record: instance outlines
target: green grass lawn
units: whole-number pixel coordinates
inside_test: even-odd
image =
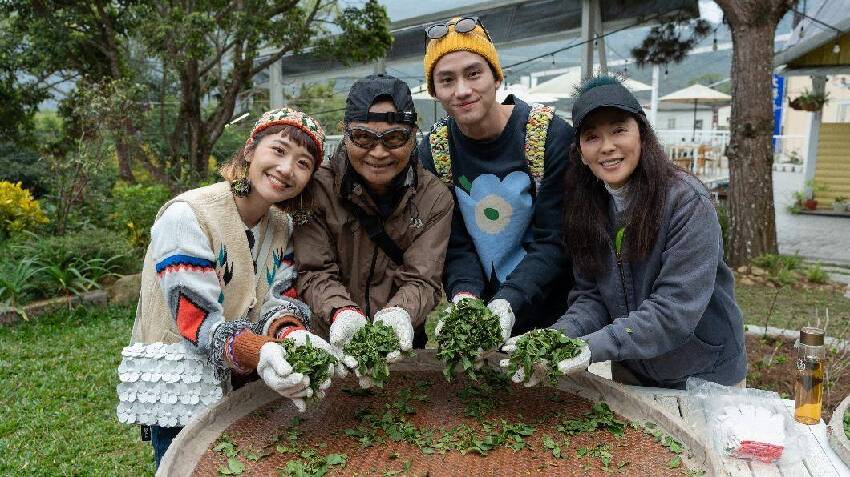
[[[772,288],[762,285],[736,285],[736,299],[742,311],[745,322],[750,325],[765,325],[788,329],[798,329],[808,324],[816,325],[816,315],[821,319],[821,327],[825,324],[826,311],[828,310],[830,318],[828,334],[838,333],[850,319],[850,300],[841,294],[815,290],[807,290],[787,286],[780,288]]]
[[[149,444],[139,441],[138,427],[119,424],[115,415],[117,374],[121,349],[129,339],[134,308],[80,309],[62,311],[11,326],[0,326],[0,456],[0,475],[149,475],[153,473],[152,452]],[[813,317],[815,308],[821,315],[828,308],[833,320],[850,317],[850,300],[838,294],[785,287],[779,291],[765,286],[737,286],[737,297],[747,323],[762,325],[775,295],[777,299],[769,325],[797,329]]]
[[[73,311],[65,310],[12,326],[0,326],[0,456],[0,475],[90,475],[94,476],[149,475],[154,472],[151,445],[140,441],[138,427],[119,424],[115,413],[116,403],[117,367],[120,361],[120,350],[129,340],[134,309],[126,308],[91,309],[80,308]]]

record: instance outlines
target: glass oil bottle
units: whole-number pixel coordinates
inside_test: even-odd
[[[824,330],[812,327],[805,327],[800,330],[799,341],[797,347],[798,356],[796,362],[797,373],[795,385],[795,420],[803,424],[812,425],[820,422],[823,395],[825,354],[824,337]]]

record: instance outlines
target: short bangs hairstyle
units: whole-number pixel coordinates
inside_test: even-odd
[[[231,160],[219,168],[219,174],[227,181],[231,183],[245,177],[249,163],[247,159],[251,157],[257,146],[265,137],[277,135],[288,139],[298,146],[304,147],[313,159],[313,169],[311,173],[311,180],[305,187],[301,194],[285,201],[275,204],[284,211],[289,212],[303,208],[305,202],[309,203],[309,192],[312,181],[312,177],[318,169],[323,158],[319,156],[319,150],[316,144],[308,134],[299,128],[291,125],[284,124],[271,126],[257,133],[250,145],[246,144],[232,156]]]

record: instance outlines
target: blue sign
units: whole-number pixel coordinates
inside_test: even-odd
[[[775,136],[780,135],[781,131],[783,105],[784,99],[784,89],[785,77],[773,73],[772,78],[773,104],[773,117],[774,121],[773,134],[774,137],[772,141],[774,150],[775,152],[778,146],[778,142]]]

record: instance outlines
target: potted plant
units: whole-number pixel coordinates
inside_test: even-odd
[[[816,210],[817,208],[818,202],[813,196],[812,198],[806,199],[803,203],[804,207],[808,210]]]
[[[805,88],[802,93],[789,102],[789,106],[795,110],[814,111],[821,110],[824,105],[828,100],[828,93],[815,93]]]
[[[848,202],[847,198],[842,196],[838,196],[833,200],[832,207],[833,211],[838,212],[845,212],[847,209],[847,202]]]
[[[816,199],[816,194],[827,190],[827,186],[809,179],[805,184],[803,191],[796,191],[793,193],[795,201],[793,205],[788,208],[793,213],[797,213],[803,209],[810,210],[816,210],[818,203]]]

